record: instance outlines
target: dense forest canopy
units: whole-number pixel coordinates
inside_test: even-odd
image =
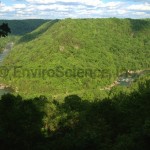
[[[44,23],[50,20],[36,19],[27,19],[25,20],[0,20],[0,24],[4,23],[8,23],[10,28],[11,28],[11,31],[12,35],[22,35],[24,34],[32,31]]]
[[[139,84],[137,89],[129,94],[121,93],[111,98],[106,98],[102,100],[97,99],[93,99],[93,101],[89,101],[88,99],[83,99],[76,95],[69,95],[64,98],[63,103],[53,99],[49,100],[44,96],[37,97],[32,99],[24,99],[20,96],[15,96],[10,94],[4,95],[0,101],[0,149],[3,150],[41,150],[108,150],[149,150],[150,146],[150,97],[150,78],[148,78]]]
[[[113,86],[109,90],[105,88],[114,82],[122,72],[126,72],[126,76],[128,76],[128,70],[137,71],[149,69],[150,65],[150,19],[126,19],[108,18],[106,19],[70,19],[45,21],[41,20],[8,21],[13,35],[17,35],[26,34],[18,37],[11,36],[0,38],[0,51],[8,43],[15,40],[14,48],[10,52],[3,62],[0,67],[0,82],[14,89],[15,93],[2,95],[0,102],[0,149],[5,150],[99,150],[150,150],[150,143],[150,76],[149,72],[140,76],[129,86]],[[39,24],[43,24],[37,28],[36,28]],[[90,70],[95,71],[91,74]]]
[[[10,29],[11,29],[11,33],[9,37],[1,38],[0,41],[0,52],[2,52],[7,43],[10,42],[14,41],[15,42],[18,37],[18,36],[23,35],[30,32],[34,30],[41,25],[46,22],[50,20],[36,19],[27,19],[25,20],[0,20],[0,26],[1,24],[5,24],[5,25],[1,27],[3,28],[7,27],[6,26],[7,23]],[[6,33],[0,29],[0,35],[4,37],[6,34],[7,36],[7,31]],[[9,31],[8,29],[8,33],[10,33]]]
[[[10,66],[15,65],[23,67],[17,71],[29,70],[29,73],[25,72],[25,75],[19,74],[20,78],[11,77],[13,74],[13,67],[4,81],[8,83],[14,87],[18,87],[20,92],[24,95],[29,96],[42,94],[48,96],[63,97],[68,94],[78,93],[81,96],[93,99],[96,95],[101,98],[100,89],[111,84],[115,81],[119,74],[128,70],[140,70],[150,68],[150,53],[149,49],[150,45],[150,19],[130,19],[104,18],[102,19],[75,19],[53,20],[45,23],[35,30],[21,37],[15,45],[9,56],[5,59],[4,64]],[[35,71],[45,70],[47,70],[43,76],[38,75],[41,73],[35,75]],[[83,70],[83,75],[79,72]],[[79,76],[75,75],[79,73]]]

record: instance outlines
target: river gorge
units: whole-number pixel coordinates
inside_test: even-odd
[[[132,83],[134,81],[140,77],[146,74],[150,74],[150,69],[144,69],[146,70],[141,70],[133,71],[129,70],[120,74],[116,80],[116,82],[115,80],[112,84],[100,89],[101,90],[111,90],[112,87],[120,85],[121,86],[130,86]],[[2,53],[0,55],[0,66],[2,66],[3,65],[3,61],[4,59],[8,54],[11,50],[14,44],[13,42],[9,42],[6,46]],[[9,86],[2,83],[0,85],[0,98],[3,94],[15,92],[17,90],[14,90]],[[18,93],[18,90],[17,91]]]

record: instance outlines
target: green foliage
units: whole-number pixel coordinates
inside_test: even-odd
[[[48,21],[49,20],[35,19],[29,19],[25,20],[0,20],[0,24],[2,24],[4,21],[4,23],[8,23],[10,27],[12,35],[22,35],[24,34],[32,31],[44,23]]]
[[[10,35],[6,37],[1,37],[0,40],[0,53],[3,52],[4,49],[9,42],[14,42],[18,40],[20,38],[17,36],[12,36]]]
[[[120,92],[115,96],[111,98],[106,98],[102,100],[95,99],[91,102],[87,99],[83,99],[76,95],[72,95],[66,96],[62,103],[52,99],[48,100],[45,96],[35,97],[37,98],[23,100],[21,96],[4,95],[0,101],[0,149],[5,150],[11,150],[13,149],[18,150],[22,149],[35,150],[85,150],[123,150],[149,150],[150,130],[150,79],[148,78],[138,85],[138,89],[128,94]]]
[[[9,71],[8,74],[2,74],[6,70],[1,70],[1,75],[0,81],[11,86],[15,89],[18,88],[19,92],[23,97],[9,94],[2,96],[0,103],[0,149],[5,150],[59,150],[145,150],[149,150],[150,132],[150,78],[149,74],[143,75],[135,82],[130,86],[125,88],[120,86],[113,87],[110,91],[103,90],[103,87],[112,83],[122,71],[129,70],[137,70],[149,68],[150,62],[149,56],[150,26],[150,20],[146,19],[138,20],[110,18],[112,19],[67,19],[59,21],[51,21],[44,24],[34,31],[23,36],[17,41],[14,48],[4,62],[3,67]],[[64,77],[54,76],[52,70],[44,76],[41,76],[39,70],[45,69],[53,69],[55,74],[60,73],[65,73],[56,68],[61,66],[62,71],[67,71]],[[82,76],[85,69],[90,69],[99,71],[99,76]],[[71,76],[72,72],[68,69],[81,70],[79,76]],[[18,74],[14,76],[14,66],[18,66]],[[1,45],[8,41],[6,38],[1,38]]]
[[[24,150],[29,149],[33,149],[37,146],[38,148],[38,142],[42,139],[42,135],[41,130],[43,123],[42,124],[42,119],[44,114],[37,108],[34,103],[37,103],[37,101],[42,101],[42,99],[38,98],[39,99],[36,98],[32,100],[22,100],[22,96],[16,96],[16,97],[10,94],[6,94],[8,95],[3,95],[0,101],[0,149],[5,150],[10,150],[14,149],[18,150],[20,149]],[[34,142],[34,146],[33,145]]]
[[[149,44],[150,38],[150,20],[143,19],[139,20],[125,19],[110,18],[108,19],[68,19],[57,21],[51,21],[44,24],[39,28],[32,32],[21,37],[8,57],[4,60],[4,65],[13,66],[22,66],[22,70],[32,69],[37,70],[39,69],[54,70],[54,72],[46,73],[44,77],[33,76],[30,71],[30,76],[26,75],[22,77],[16,78],[11,74],[4,79],[14,87],[18,87],[20,93],[24,95],[31,95],[29,96],[44,94],[42,95],[57,97],[64,97],[69,94],[77,94],[84,98],[93,99],[97,94],[98,98],[103,97],[99,95],[100,89],[110,84],[115,81],[119,74],[127,70],[137,70],[149,68],[150,62]],[[93,71],[98,70],[91,75],[86,76],[84,71],[84,78],[80,73],[80,76],[70,76],[64,72],[69,69],[74,70],[75,67],[78,70],[86,71],[90,69]],[[60,70],[56,69],[61,66]],[[61,77],[60,78],[60,74],[65,76]],[[96,76],[93,75],[97,72]],[[101,95],[106,95],[105,93]]]
[[[4,24],[0,25],[0,37],[4,37],[8,36],[9,33],[11,33],[11,31],[8,25],[8,23],[2,23]]]

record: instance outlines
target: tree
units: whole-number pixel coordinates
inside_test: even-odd
[[[4,24],[0,25],[0,37],[5,37],[9,35],[7,34],[12,32],[11,31],[8,25],[8,23],[2,23]]]
[[[23,100],[21,96],[15,96],[11,94],[6,94],[1,97],[0,104],[0,149],[3,150],[18,150],[20,149],[25,150],[38,149],[35,147],[38,147],[40,142],[43,138],[43,133],[42,135],[41,129],[43,125],[43,123],[42,119],[44,114],[43,112],[39,110],[39,106],[36,106],[37,102],[38,102],[42,99],[39,98],[26,100]]]

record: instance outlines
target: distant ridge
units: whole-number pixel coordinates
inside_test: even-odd
[[[26,19],[24,20],[0,20],[0,24],[2,24],[4,21],[4,23],[8,23],[10,28],[11,28],[12,33],[10,34],[15,35],[22,35],[24,34],[32,31],[44,23],[50,20],[38,19]]]

